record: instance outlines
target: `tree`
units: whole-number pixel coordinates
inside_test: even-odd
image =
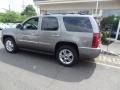
[[[7,11],[4,13],[0,13],[0,22],[7,23],[19,23],[23,21],[23,20],[27,18],[25,16],[21,16],[21,14],[13,11]]]
[[[111,15],[113,16],[104,17],[102,21],[101,22],[101,26],[100,26],[102,33],[101,39],[102,43],[102,44],[106,44],[107,45],[111,43],[106,39],[110,36],[111,36],[111,34],[114,30],[116,32],[118,27],[118,23],[120,19],[120,16]]]
[[[120,16],[119,16],[111,15],[113,16],[104,17],[102,21],[101,22],[101,30],[104,31],[108,31],[112,29],[113,30],[117,30],[119,19],[120,21]]]
[[[1,21],[5,23],[7,22],[12,23],[12,22],[16,22],[17,18],[18,18],[18,14],[16,12],[12,11],[6,11],[6,13],[3,13],[1,16]]]
[[[0,13],[0,21],[1,23],[4,15],[4,13]]]
[[[26,7],[22,13],[20,14],[23,15],[24,15],[28,17],[35,16],[36,14],[36,12],[32,5],[30,5],[26,6]]]

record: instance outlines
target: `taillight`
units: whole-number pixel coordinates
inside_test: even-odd
[[[94,33],[93,36],[92,48],[98,48],[100,40],[100,38],[99,33]]]

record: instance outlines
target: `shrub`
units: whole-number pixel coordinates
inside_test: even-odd
[[[108,33],[106,32],[102,32],[101,41],[103,45],[105,45],[109,44],[109,41],[107,40],[108,36]]]

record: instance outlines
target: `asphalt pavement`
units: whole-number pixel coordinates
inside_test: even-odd
[[[77,65],[73,67],[64,67],[60,65],[56,62],[56,59],[52,56],[42,54],[32,53],[33,52],[20,51],[19,53],[15,54],[11,54],[6,52],[2,44],[0,44],[0,90],[119,90],[120,88],[120,68],[109,67],[109,66],[104,65],[100,65],[95,63],[84,62],[84,60],[80,61],[81,62]],[[89,60],[92,61],[94,62],[94,60]]]

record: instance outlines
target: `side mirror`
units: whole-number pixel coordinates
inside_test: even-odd
[[[19,23],[16,27],[16,28],[21,29],[23,29],[23,26],[20,24]]]

